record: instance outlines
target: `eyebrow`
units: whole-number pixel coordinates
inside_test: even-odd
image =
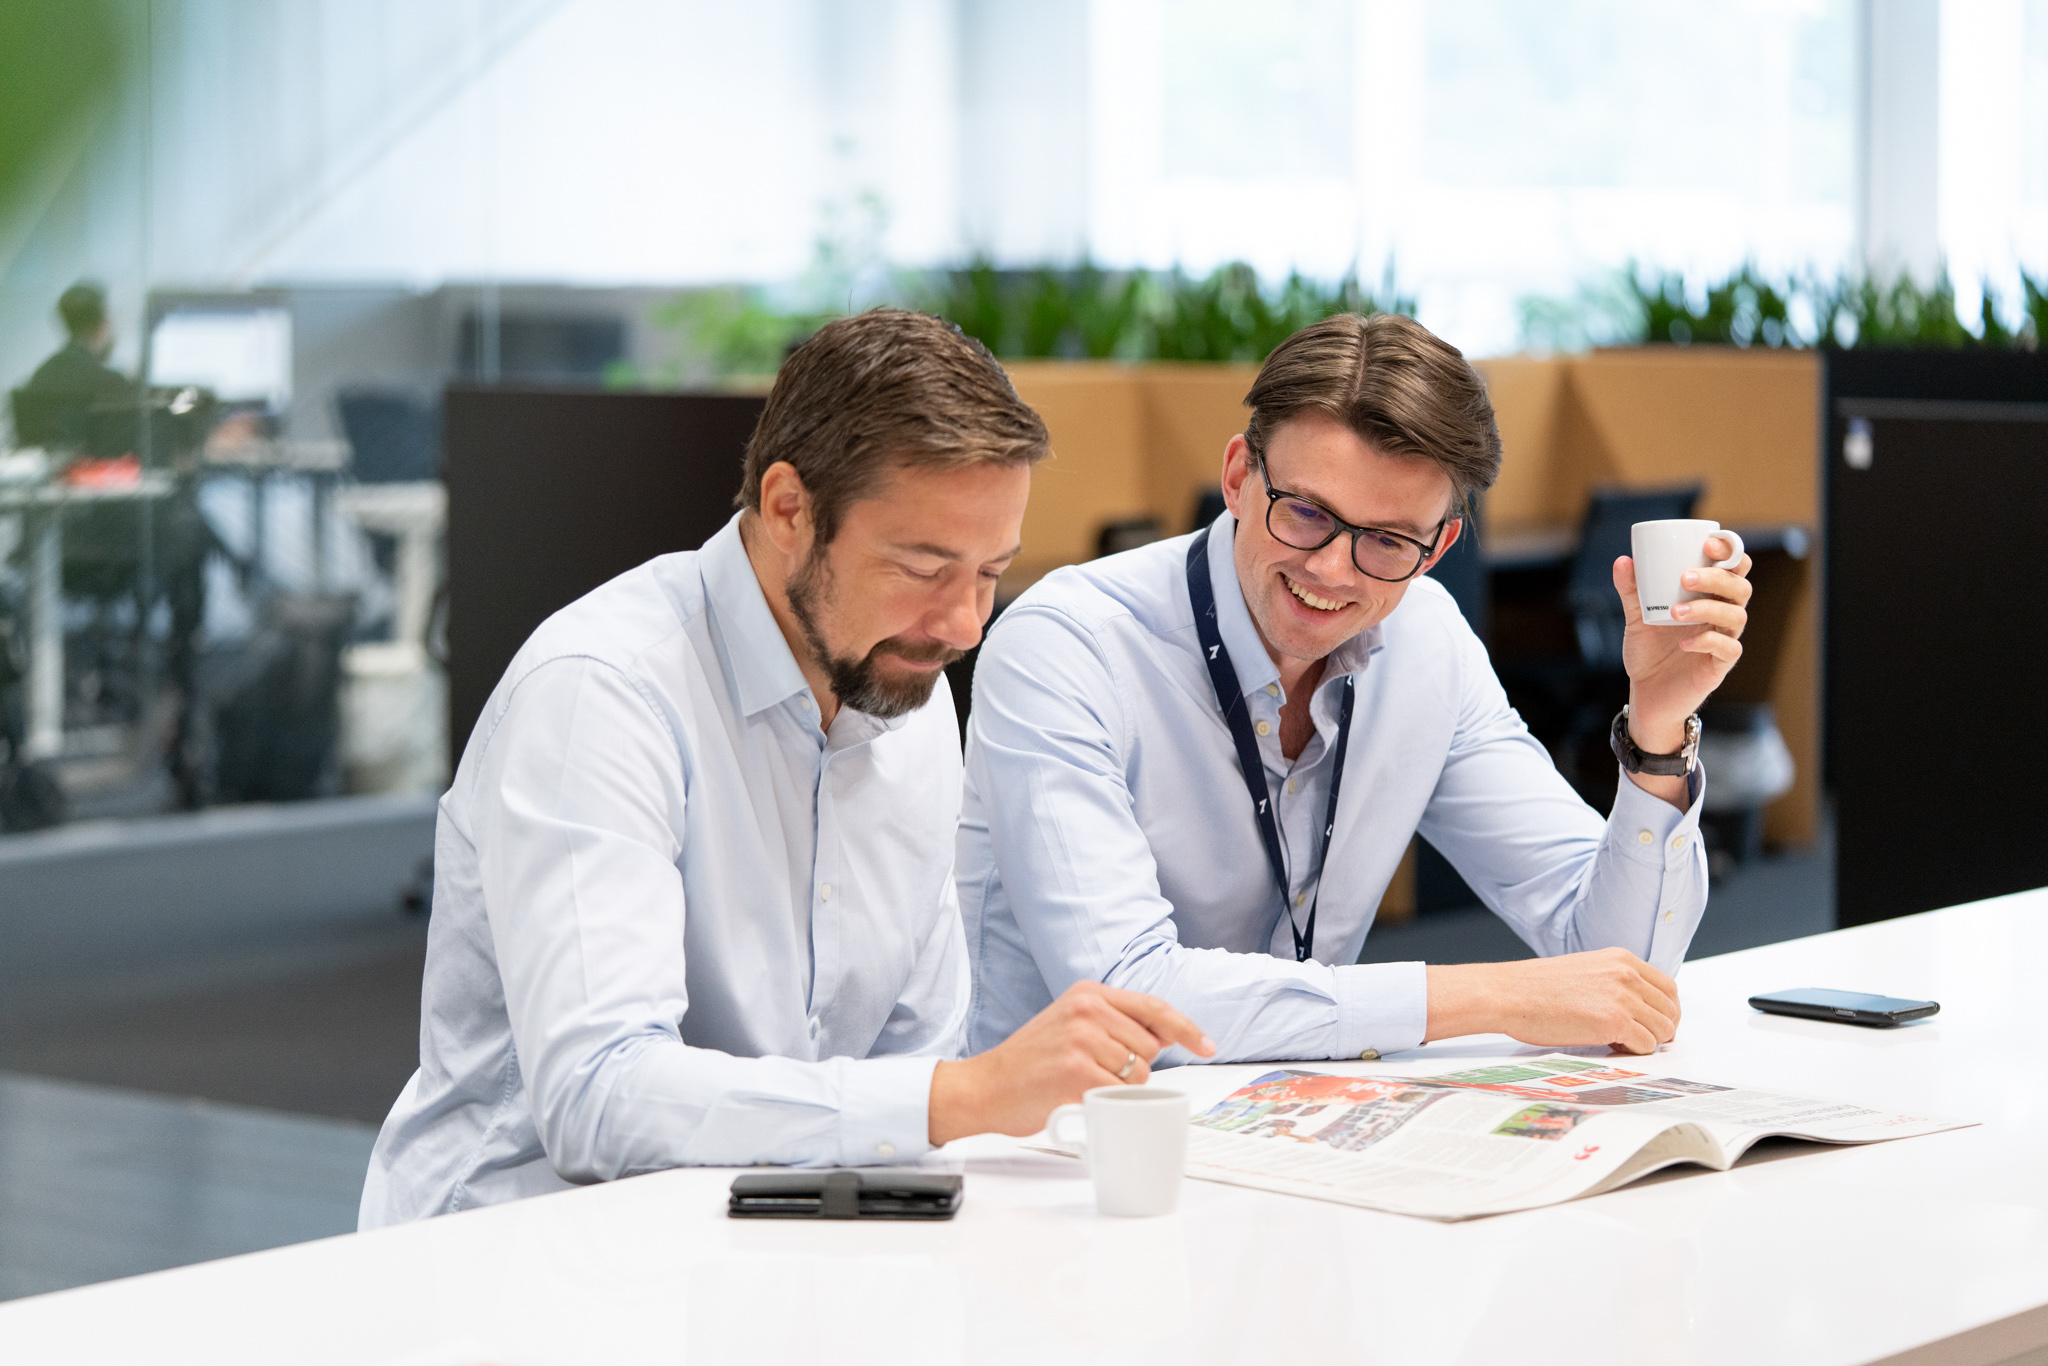
[[[1434,526],[1425,527],[1403,521],[1352,524],[1369,529],[1388,530],[1408,535],[1426,544],[1431,537],[1454,517],[1454,511],[1447,509],[1445,517]],[[1313,492],[1276,488],[1271,479],[1270,466],[1260,473],[1268,489],[1281,494],[1310,501],[1339,520],[1350,524],[1328,503]]]
[[[958,551],[951,548],[929,543],[893,543],[892,548],[900,552],[937,558],[951,562],[958,562],[967,558]],[[1021,552],[1021,542],[995,559],[1012,559]]]
[[[1409,522],[1396,520],[1353,524],[1373,529],[1394,531],[1409,535],[1417,540],[1426,542],[1431,535],[1442,526],[1441,522],[1433,526],[1425,527]],[[1314,503],[1342,521],[1349,522],[1321,499],[1310,493],[1283,490],[1284,495],[1305,499]],[[1451,520],[1448,513],[1443,521]]]

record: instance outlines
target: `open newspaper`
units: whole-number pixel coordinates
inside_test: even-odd
[[[1612,1190],[1662,1167],[1689,1162],[1724,1171],[1758,1139],[1773,1135],[1845,1144],[1914,1136],[1967,1126],[1977,1121],[1883,1112],[1849,1104],[1770,1091],[1713,1085],[1556,1053],[1419,1078],[1345,1076],[1294,1070],[1273,1070],[1193,1119],[1186,1171],[1190,1176],[1450,1221],[1536,1207]]]

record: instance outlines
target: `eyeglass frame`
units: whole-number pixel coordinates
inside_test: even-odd
[[[1319,501],[1301,494],[1276,488],[1271,482],[1269,469],[1263,456],[1251,451],[1254,465],[1265,488],[1269,502],[1265,521],[1268,533],[1275,541],[1292,549],[1313,553],[1326,547],[1346,531],[1351,535],[1350,559],[1358,572],[1378,582],[1404,583],[1420,574],[1429,565],[1446,528],[1455,518],[1448,516],[1441,520],[1430,541],[1425,543],[1398,531],[1349,523]],[[1337,525],[1330,535],[1313,547],[1296,546],[1280,538],[1270,525],[1274,506],[1283,497],[1306,503],[1328,516]],[[1423,553],[1414,568],[1398,579],[1388,579],[1365,570],[1356,557],[1358,536],[1367,533],[1395,538],[1419,549]]]

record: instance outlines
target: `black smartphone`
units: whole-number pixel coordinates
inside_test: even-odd
[[[1937,1002],[1810,988],[1782,991],[1750,997],[1749,1004],[1759,1011],[1877,1027],[1889,1027],[1936,1014],[1940,1008]]]
[[[729,1218],[792,1218],[928,1220],[953,1218],[963,1199],[964,1178],[959,1174],[909,1169],[804,1169],[746,1173],[737,1177],[730,1188]]]

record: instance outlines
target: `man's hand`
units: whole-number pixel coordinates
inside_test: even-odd
[[[1746,554],[1733,569],[1690,569],[1681,576],[1681,586],[1706,596],[1672,606],[1673,617],[1701,629],[1643,623],[1633,560],[1623,555],[1613,565],[1613,581],[1627,620],[1623,646],[1624,666],[1630,679],[1630,735],[1645,753],[1671,754],[1683,746],[1685,721],[1723,681],[1742,653],[1739,639],[1747,623],[1746,607],[1753,590],[1747,578],[1753,562]],[[1683,809],[1687,806],[1685,778],[1630,775],[1639,787]],[[1733,544],[1710,534],[1704,545],[1713,560],[1725,559]]]
[[[1427,1019],[1425,1041],[1476,1033],[1504,1033],[1525,1043],[1559,1047],[1607,1044],[1619,1051],[1644,1055],[1674,1037],[1680,1014],[1676,984],[1662,972],[1623,949],[1612,948],[1536,960],[1427,967]]]
[[[929,1142],[935,1146],[972,1134],[994,1131],[1021,1137],[1038,1132],[1055,1106],[1080,1100],[1082,1092],[1099,1086],[1144,1083],[1158,1054],[1175,1042],[1206,1058],[1216,1052],[1213,1043],[1181,1013],[1157,998],[1082,980],[997,1047],[963,1061],[938,1063],[932,1080],[929,1103]]]

